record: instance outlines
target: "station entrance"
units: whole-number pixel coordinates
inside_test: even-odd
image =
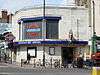
[[[75,47],[62,47],[62,52],[61,50],[62,56],[62,64],[65,64],[72,63],[73,59],[74,59],[74,55]]]

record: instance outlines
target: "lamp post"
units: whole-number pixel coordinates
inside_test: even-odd
[[[79,40],[79,19],[77,19],[77,40]]]
[[[95,29],[95,5],[94,1],[92,1],[93,5],[93,36],[96,34]]]
[[[96,38],[95,25],[95,5],[94,1],[92,1],[93,7],[93,32],[92,43],[92,47],[93,53],[94,53],[96,49],[96,44],[95,46],[96,42]]]
[[[45,0],[43,0],[43,14],[42,27],[42,31],[43,41],[45,41],[46,35],[46,25],[45,12]],[[45,44],[43,44],[43,65],[45,68]]]

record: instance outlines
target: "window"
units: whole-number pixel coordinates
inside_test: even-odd
[[[31,57],[36,58],[37,54],[37,48],[35,47],[28,47],[27,50],[27,54],[30,54]]]
[[[53,47],[49,47],[49,54],[51,55],[55,55],[55,48]]]
[[[47,24],[46,31],[46,35],[47,39],[58,39],[58,28],[59,30],[58,25],[58,21],[48,21]]]

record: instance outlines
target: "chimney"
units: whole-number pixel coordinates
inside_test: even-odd
[[[3,10],[1,11],[2,13],[2,21],[3,23],[7,23],[7,12],[8,14],[7,10]]]
[[[12,22],[12,18],[13,14],[9,14],[7,17],[7,23],[11,23]]]

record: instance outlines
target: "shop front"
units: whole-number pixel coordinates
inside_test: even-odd
[[[61,64],[63,64],[67,59],[69,63],[72,63],[73,60],[79,56],[85,54],[83,53],[84,51],[87,47],[88,43],[87,45],[87,41],[77,41],[72,43],[74,44],[70,44],[70,43],[69,41],[61,40],[44,40],[46,41],[40,40],[42,41],[38,40],[40,41],[23,41],[15,42],[17,46],[16,58],[16,62],[21,62],[21,59],[27,60],[27,57],[29,53],[31,58],[30,63],[34,63],[34,59],[37,63],[37,61],[41,61],[41,63],[43,63],[43,59],[45,59],[45,63],[46,62],[50,62],[52,58],[52,61],[56,60],[56,59],[60,61]],[[45,53],[45,58],[43,56]],[[83,52],[81,52],[82,50]]]

